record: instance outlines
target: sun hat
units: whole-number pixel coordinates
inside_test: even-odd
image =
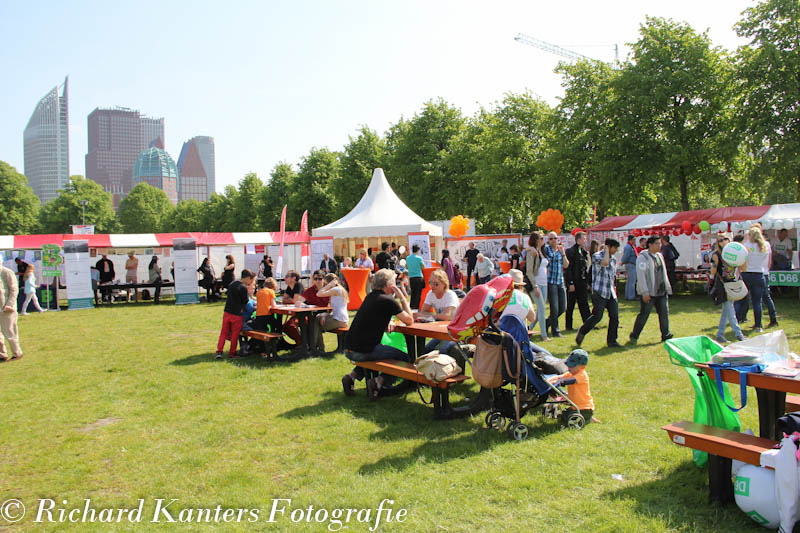
[[[516,269],[510,269],[508,273],[512,277],[514,285],[524,285],[523,273],[520,270]]]
[[[584,365],[588,365],[589,355],[585,350],[581,349],[575,349],[570,353],[565,362],[567,367],[575,367]]]

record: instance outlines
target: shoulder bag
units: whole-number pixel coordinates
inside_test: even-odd
[[[415,368],[429,380],[437,383],[454,376],[461,374],[462,370],[453,358],[448,355],[440,353],[437,349],[427,354],[418,357],[414,363]]]

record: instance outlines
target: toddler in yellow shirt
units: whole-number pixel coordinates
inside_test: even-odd
[[[555,383],[561,380],[570,379],[574,379],[575,383],[567,386],[567,393],[572,401],[577,405],[587,424],[593,420],[594,406],[594,402],[591,394],[589,377],[586,371],[586,366],[588,365],[589,355],[584,349],[575,349],[569,355],[565,362],[568,369],[566,373],[550,378],[550,383]],[[562,422],[568,421],[569,416],[577,411],[571,406],[562,413]]]

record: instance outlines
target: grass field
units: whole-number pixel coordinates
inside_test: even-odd
[[[510,441],[506,435],[485,428],[482,416],[438,423],[416,394],[368,403],[362,383],[353,399],[342,395],[340,379],[351,367],[343,356],[290,363],[267,363],[256,359],[216,362],[213,356],[222,313],[221,303],[186,306],[135,304],[19,318],[25,359],[0,365],[1,444],[0,502],[14,497],[26,505],[27,513],[14,530],[170,531],[263,530],[328,531],[342,527],[331,521],[292,523],[289,511],[326,508],[376,508],[384,498],[395,502],[384,507],[408,510],[403,523],[381,521],[381,531],[762,531],[733,505],[723,508],[707,505],[707,472],[694,467],[689,450],[671,444],[661,426],[672,421],[692,418],[693,393],[684,370],[671,365],[659,339],[657,318],[654,312],[636,347],[612,351],[605,348],[605,331],[593,331],[583,343],[592,356],[588,369],[600,423],[579,431],[561,430],[554,420],[527,415],[532,436],[525,442]],[[144,498],[141,524],[34,524],[39,498],[53,498],[57,509],[83,508],[88,497],[93,509],[135,507]],[[714,334],[720,310],[698,295],[671,299],[672,328],[676,336]],[[174,518],[181,509],[211,508],[256,509],[258,521],[207,524],[150,523],[158,498],[176,501],[167,509]],[[797,351],[800,324],[797,299],[776,298],[781,324]],[[639,304],[622,301],[620,341],[626,342]],[[742,413],[743,428],[758,428],[755,394]],[[561,358],[574,346],[574,335],[546,345]],[[267,522],[275,498],[287,498],[285,514]],[[374,524],[374,510],[369,524],[351,519],[347,531],[365,531]],[[454,396],[475,393],[474,384]],[[329,349],[335,347],[335,337],[326,334]]]

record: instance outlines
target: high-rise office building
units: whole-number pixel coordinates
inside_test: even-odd
[[[186,159],[190,152],[190,147],[194,146],[203,168],[206,178],[206,198],[207,200],[216,189],[216,178],[214,148],[214,137],[210,137],[203,135],[199,135],[186,141],[181,149],[181,154],[178,158],[178,171],[180,175],[195,178],[199,177],[200,173],[193,162],[186,173],[182,170]]]
[[[33,112],[24,131],[24,172],[37,197],[44,203],[56,197],[59,189],[63,189],[68,182],[69,176],[68,96],[68,76],[64,81],[62,93],[59,97],[59,87],[55,87],[40,100]]]
[[[98,108],[88,115],[88,152],[85,159],[87,178],[101,184],[105,190],[113,194],[115,208],[121,198],[127,194],[133,186],[133,166],[139,154],[151,145],[163,148],[165,142],[163,118],[156,119],[142,115],[138,111],[120,107],[107,109]]]
[[[164,191],[173,205],[177,204],[179,197],[178,171],[174,160],[162,149],[153,146],[142,151],[138,156],[133,166],[132,177],[134,186],[141,182],[145,182]]]

